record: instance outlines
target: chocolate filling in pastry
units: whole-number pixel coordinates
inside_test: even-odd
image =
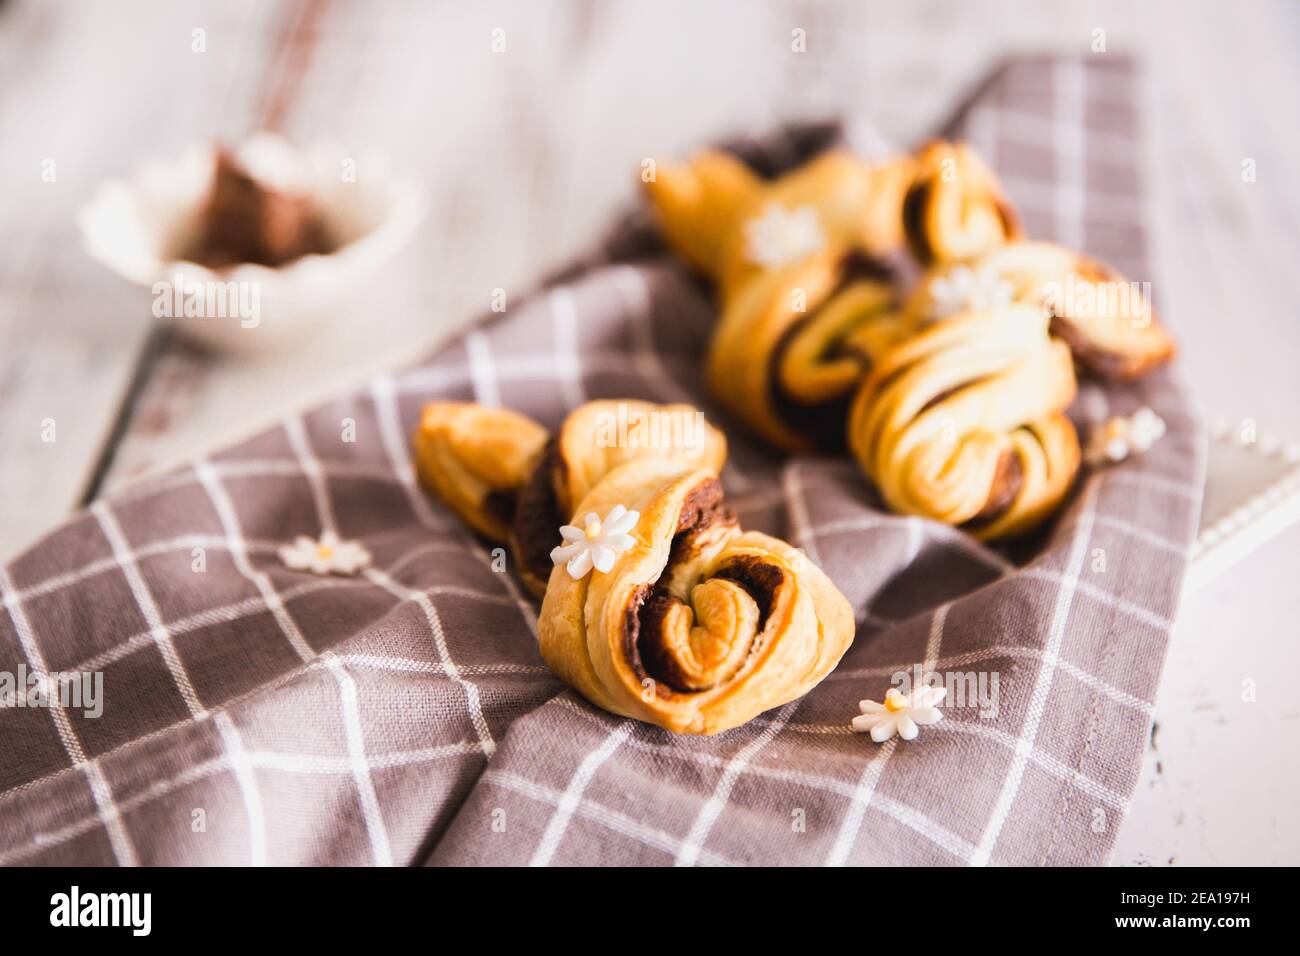
[[[665,630],[674,622],[680,626],[684,600],[672,591],[679,588],[687,593],[698,581],[675,582],[675,570],[701,556],[703,543],[709,541],[711,531],[736,526],[736,516],[722,504],[722,489],[715,478],[701,483],[682,505],[677,531],[671,544],[669,561],[656,584],[642,586],[633,595],[624,612],[624,654],[639,680],[651,679],[657,696],[706,691],[732,675],[758,648],[758,639],[763,633],[785,574],[779,568],[751,555],[735,556],[716,569],[711,578],[730,581],[748,594],[758,612],[752,635],[746,632],[732,635],[749,643],[728,656],[733,664],[709,682],[685,671]]]
[[[979,512],[960,526],[966,530],[976,531],[991,524],[1004,514],[1013,504],[1020,492],[1023,481],[1023,467],[1018,454],[1012,450],[1005,450],[999,458],[988,498]]]
[[[959,526],[966,530],[975,532],[993,523],[1009,509],[1019,495],[1023,482],[1023,468],[1019,456],[1014,450],[1008,449],[1002,453],[998,460],[988,497],[979,512]],[[925,402],[918,414],[926,411],[960,392],[979,385],[984,379],[976,379],[969,382],[941,391]],[[901,369],[886,381],[886,386],[891,379],[902,373]]]
[[[1019,455],[1009,448],[999,457],[989,495],[980,511],[961,525],[965,530],[975,531],[992,523],[1011,507],[1019,493],[1023,480],[1023,470]],[[966,389],[980,385],[981,380],[977,380],[942,391],[927,401],[922,408],[922,412]]]
[[[922,263],[932,262],[936,257],[934,248],[924,224],[925,209],[933,194],[934,184],[928,181],[912,186],[905,195],[902,210],[903,226],[908,245],[916,259]],[[993,198],[1004,235],[1015,235],[1018,229],[1014,212],[1002,201]]]
[[[843,451],[846,444],[844,428],[852,398],[852,387],[832,400],[815,404],[805,404],[790,396],[781,385],[781,367],[792,344],[818,315],[815,310],[800,317],[779,338],[768,359],[768,375],[770,402],[783,422],[794,431],[811,436],[819,448],[829,452]],[[822,304],[826,304],[853,282],[862,279],[887,282],[892,280],[888,266],[854,249],[841,260],[839,281]],[[825,362],[848,356],[861,363],[864,375],[869,370],[870,360],[868,356],[847,346],[844,339],[832,341],[819,357]]]
[[[769,391],[773,408],[785,424],[795,431],[812,437],[817,447],[831,453],[845,448],[844,424],[846,420],[852,396],[851,390],[833,400],[812,405],[803,404],[792,399],[780,384],[780,366],[786,350],[808,320],[804,318],[784,333],[769,357]]]
[[[568,521],[569,517],[561,514],[555,487],[564,467],[556,442],[553,438],[548,443],[535,470],[520,492],[515,508],[512,528],[517,551],[517,558],[527,571],[544,583],[549,577],[552,566],[550,553],[555,544],[556,528]]]
[[[488,514],[501,523],[510,527],[514,523],[517,501],[517,492],[498,489],[490,489],[484,498],[483,507]]]
[[[753,556],[742,555],[731,560],[715,571],[714,577],[733,581],[745,590],[755,602],[759,610],[758,633],[763,631],[775,602],[776,594],[786,578],[782,570]]]
[[[902,213],[904,231],[908,245],[916,259],[921,262],[929,262],[932,257],[932,249],[922,227],[922,217],[925,205],[931,194],[932,187],[928,182],[910,187],[904,198]]]
[[[1095,375],[1107,380],[1115,380],[1127,378],[1127,364],[1123,356],[1102,350],[1093,344],[1068,320],[1053,313],[1050,319],[1050,333],[1066,343],[1078,362]]]

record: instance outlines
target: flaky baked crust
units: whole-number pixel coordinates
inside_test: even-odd
[[[714,277],[722,275],[725,254],[743,210],[751,205],[762,185],[762,180],[738,158],[721,150],[704,150],[685,163],[656,161],[653,176],[642,181],[662,233],[671,248],[695,268]]]
[[[558,527],[573,518],[574,507],[611,469],[642,460],[670,461],[680,468],[700,468],[719,473],[726,459],[726,438],[704,420],[698,409],[687,404],[663,405],[634,400],[592,400],[571,412],[553,437],[542,425],[516,412],[469,403],[435,402],[426,406],[412,441],[418,473],[424,485],[448,504],[467,525],[493,542],[510,544],[519,576],[534,596],[542,596],[551,567],[550,550],[557,542]]]
[[[1009,284],[1015,300],[1042,308],[1051,318],[1051,332],[1068,343],[1077,361],[1088,371],[1105,379],[1133,379],[1174,358],[1177,346],[1160,322],[1140,283],[1131,282],[1109,266],[1060,245],[1047,242],[1018,241],[989,251],[969,264],[974,271],[995,275]],[[907,306],[910,314],[919,315],[926,311],[931,284],[923,281]]]
[[[560,566],[552,571],[539,619],[540,651],[550,669],[598,707],[682,733],[711,734],[738,726],[760,713],[805,694],[832,670],[852,642],[856,625],[850,605],[829,580],[794,547],[763,534],[741,531],[723,504],[721,486],[712,472],[681,469],[676,462],[642,461],[615,468],[590,490],[576,511],[605,514],[617,503],[640,512],[633,547],[620,554],[611,571],[574,579]]]
[[[458,517],[478,533],[496,542],[506,542],[513,519],[515,498],[536,467],[548,437],[546,429],[529,418],[511,410],[460,402],[432,402],[423,409],[420,423],[413,436],[414,459],[421,481],[451,507]]]
[[[717,281],[724,301],[752,278],[768,270],[749,254],[744,226],[775,206],[788,211],[811,207],[829,246],[844,250],[855,249],[870,257],[883,258],[902,246],[902,199],[913,177],[913,159],[904,156],[873,165],[844,150],[830,150],[772,181],[761,179],[736,157],[721,151],[707,149],[684,164],[657,162],[655,176],[644,185],[660,228],[670,247],[688,262]]]
[[[1025,533],[1050,515],[1068,493],[1080,463],[1077,432],[1063,413],[1075,395],[1076,385],[1068,347],[1049,335],[1047,315],[1032,306],[1016,304],[998,309],[964,313],[927,325],[883,356],[853,400],[848,433],[850,449],[891,509],[961,526],[983,540]]]
[[[992,172],[967,144],[935,141],[922,148],[917,154],[915,172],[903,202],[902,221],[909,245],[916,259],[924,264],[953,262],[972,258],[1021,235],[1019,219]]]
[[[710,734],[734,727],[807,692],[835,666],[853,639],[856,621],[847,600],[799,550],[777,539],[740,529],[734,514],[725,507],[718,473],[726,458],[725,438],[706,424],[695,442],[657,443],[636,438],[637,414],[697,415],[693,406],[660,406],[634,401],[598,401],[576,408],[554,436],[524,415],[470,404],[437,402],[426,407],[414,439],[419,474],[471,527],[497,541],[511,541],[521,579],[543,600],[539,623],[541,654],[552,671],[599,707],[683,733]],[[594,570],[575,580],[564,566],[553,566],[549,550],[559,542],[559,527],[580,514],[608,515],[616,504],[641,514],[631,530],[633,545],[618,555],[608,573]],[[491,494],[509,494],[514,519],[506,526],[486,503]]]
[[[835,449],[843,446],[843,431],[849,396],[865,372],[893,341],[899,317],[892,287],[870,264],[841,248],[829,248],[783,269],[753,276],[727,301],[711,342],[707,368],[709,387],[715,398],[765,439],[787,450]]]

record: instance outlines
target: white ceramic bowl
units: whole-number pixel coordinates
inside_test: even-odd
[[[128,280],[151,288],[153,315],[175,321],[187,334],[218,349],[251,352],[275,350],[322,330],[356,303],[364,283],[407,242],[425,212],[424,194],[417,184],[394,177],[385,158],[373,154],[357,158],[354,177],[348,177],[341,151],[324,145],[302,152],[277,135],[262,133],[247,140],[234,151],[238,161],[251,175],[269,186],[307,194],[319,212],[338,248],[326,255],[309,254],[275,269],[247,262],[217,271],[184,259],[181,251],[191,245],[212,180],[214,150],[195,147],[176,163],[146,163],[128,180],[108,180],[79,213],[78,220],[88,254]]]

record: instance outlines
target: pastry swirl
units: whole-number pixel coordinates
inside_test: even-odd
[[[650,460],[621,466],[608,473],[579,504],[577,511],[603,514],[618,503],[640,512],[633,546],[621,554],[609,572],[574,579],[558,566],[552,573],[542,607],[539,630],[541,655],[554,673],[599,707],[682,733],[712,734],[741,725],[760,713],[801,696],[827,675],[851,644],[856,626],[851,607],[825,575],[789,544],[759,533],[741,531],[724,502],[717,476],[706,470],[681,470],[680,463]]]
[[[902,220],[908,244],[917,260],[925,265],[969,259],[1022,235],[1018,217],[1004,195],[993,173],[967,144],[935,141],[922,148],[917,155],[915,175],[903,201]]]
[[[698,154],[685,164],[657,163],[655,177],[644,185],[666,243],[688,263],[717,281],[724,302],[755,277],[787,263],[774,266],[755,255],[749,226],[777,210],[788,215],[806,210],[815,224],[819,245],[855,250],[881,260],[902,246],[903,238],[901,210],[904,194],[913,177],[913,160],[907,156],[876,164],[866,163],[845,150],[829,150],[780,177],[764,181],[733,155],[710,149]]]
[[[1051,318],[1051,332],[1068,343],[1077,361],[1088,371],[1103,378],[1125,380],[1136,378],[1173,358],[1177,347],[1158,319],[1140,284],[1131,282],[1105,264],[1054,243],[1018,241],[991,250],[970,263],[970,270],[985,281],[1005,282],[1012,299],[1044,310]],[[939,270],[921,284],[907,306],[909,316],[918,316],[933,310],[933,278],[946,270]]]
[[[426,487],[447,503],[469,527],[495,543],[510,544],[521,579],[535,596],[542,596],[552,567],[550,556],[558,527],[571,519],[575,507],[608,472],[629,463],[654,459],[719,472],[726,458],[726,439],[690,405],[662,405],[633,400],[588,402],[571,412],[553,437],[542,425],[516,412],[469,403],[436,401],[426,406],[413,440],[417,471]]]
[[[893,289],[870,261],[856,254],[829,249],[782,270],[756,276],[727,303],[711,341],[707,370],[710,389],[715,398],[767,440],[787,450],[842,449],[843,430],[849,398],[870,364],[892,343],[898,321]]]
[[[1025,533],[1047,517],[1067,495],[1081,459],[1075,429],[1063,413],[1076,392],[1068,346],[1049,336],[1047,315],[1029,305],[1015,304],[999,309],[963,313],[929,325],[891,350],[873,370],[853,400],[848,435],[850,449],[891,509],[963,527],[983,540]]]

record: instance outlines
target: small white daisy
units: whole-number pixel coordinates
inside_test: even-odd
[[[282,546],[279,550],[279,558],[290,569],[310,572],[320,575],[336,574],[352,575],[370,565],[372,556],[359,541],[342,541],[334,531],[325,530],[318,541],[304,535],[297,536],[291,545]]]
[[[807,257],[820,249],[825,243],[825,237],[815,208],[808,204],[789,210],[777,203],[770,203],[760,216],[745,222],[746,256],[749,261],[769,269],[775,269]]]
[[[932,319],[940,319],[966,311],[977,311],[998,308],[1011,304],[1014,288],[991,267],[983,267],[978,272],[965,265],[957,265],[943,275],[936,276],[929,281],[928,290],[931,300],[930,315]]]
[[[902,693],[898,688],[891,688],[886,695],[884,704],[866,699],[859,703],[861,714],[852,720],[852,729],[857,732],[869,732],[873,742],[882,743],[896,734],[905,740],[911,741],[917,736],[919,726],[935,724],[943,718],[937,706],[946,697],[946,687],[919,687],[911,696]]]
[[[1096,466],[1123,461],[1132,454],[1148,451],[1166,432],[1167,426],[1163,419],[1149,407],[1142,407],[1130,416],[1114,416],[1090,435],[1084,456],[1090,465]]]
[[[633,545],[636,540],[628,533],[639,521],[639,512],[629,510],[620,504],[613,506],[602,523],[595,511],[588,513],[582,520],[582,526],[566,525],[559,528],[564,543],[551,551],[553,565],[565,564],[567,572],[575,580],[581,579],[594,567],[602,573],[608,572],[613,566],[616,556]]]

